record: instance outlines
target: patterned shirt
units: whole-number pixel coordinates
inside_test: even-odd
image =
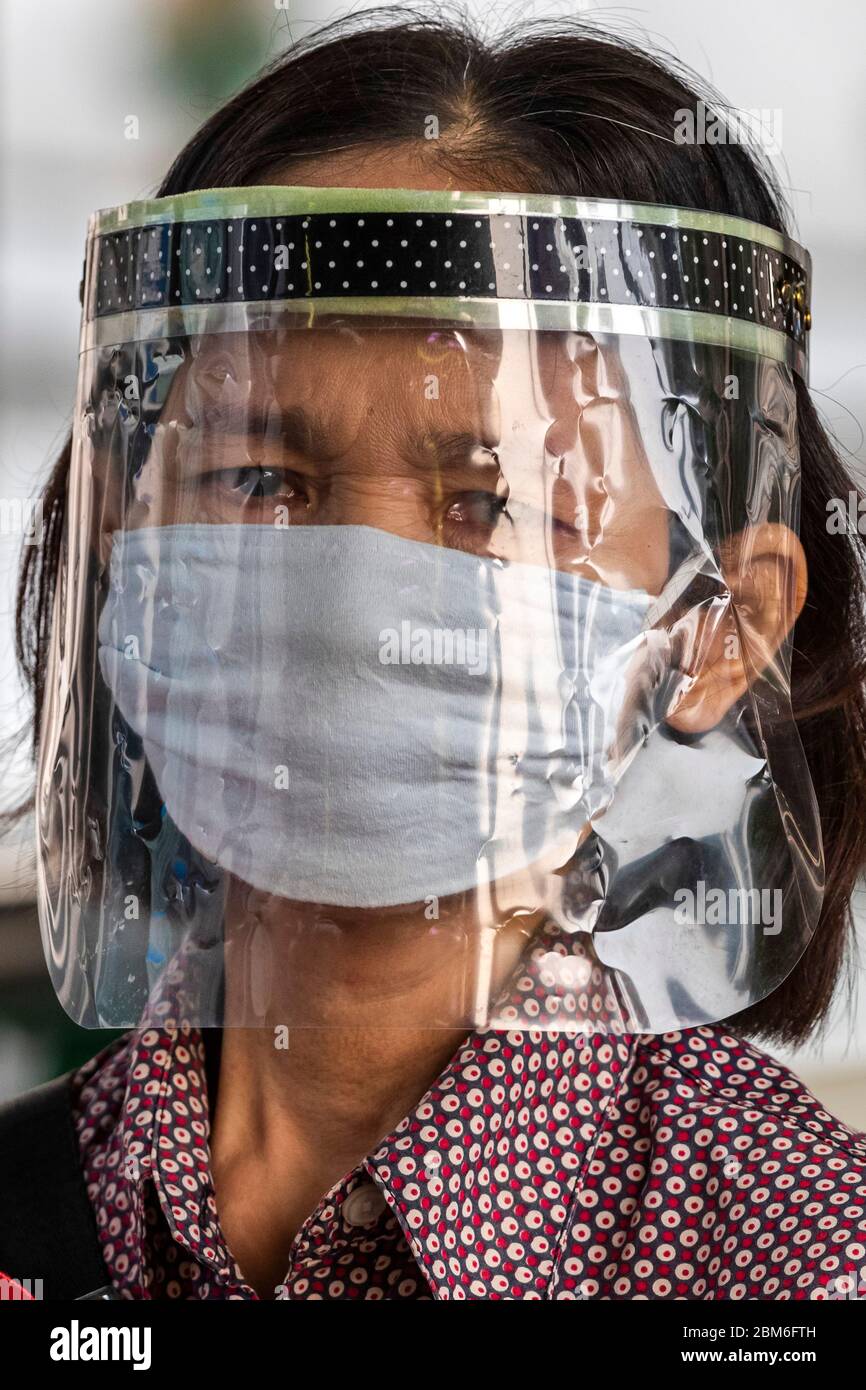
[[[296,1235],[278,1297],[286,1299],[866,1299],[866,1140],[829,1114],[786,1067],[717,1025],[661,1035],[588,1035],[571,1029],[473,1033],[411,1114],[359,1166],[327,1192]],[[257,1299],[230,1253],[220,1227],[210,1167],[206,1034],[185,1026],[128,1033],[86,1064],[74,1077],[75,1113],[84,1170],[110,1280],[127,1299]]]

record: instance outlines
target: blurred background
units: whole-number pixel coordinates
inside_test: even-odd
[[[354,8],[309,0],[106,0],[2,0],[0,161],[3,215],[0,221],[3,314],[0,439],[0,498],[33,498],[71,422],[76,366],[80,279],[87,217],[93,209],[151,195],[178,149],[213,109],[268,60],[320,25]],[[817,11],[810,0],[655,0],[619,8],[577,1],[496,6],[473,0],[467,8],[496,16],[491,25],[521,18],[575,14],[672,53],[717,85],[733,107],[771,111],[779,151],[772,156],[796,216],[795,235],[811,250],[814,265],[812,385],[815,400],[854,468],[865,468],[864,429],[866,390],[866,160],[863,156],[866,104],[863,63],[866,11],[859,0],[827,0]],[[65,1018],[47,980],[33,904],[32,825],[27,820],[0,841],[0,1100],[48,1078],[97,1052],[114,1034],[81,1031]],[[824,1034],[794,1055],[770,1048],[790,1064],[830,1110],[857,1128],[866,1129],[866,968],[855,961]],[[0,537],[0,739],[10,739],[26,724],[27,710],[15,672],[11,619],[20,537],[4,530]],[[3,769],[0,810],[27,796],[32,777],[26,743]],[[857,916],[861,939],[866,938],[866,897],[858,893]]]

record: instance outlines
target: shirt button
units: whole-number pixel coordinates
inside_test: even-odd
[[[342,1216],[347,1225],[353,1227],[371,1225],[377,1220],[387,1205],[384,1195],[374,1183],[365,1183],[355,1189],[347,1196],[342,1205]]]

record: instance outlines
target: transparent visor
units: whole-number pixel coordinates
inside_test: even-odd
[[[806,579],[797,533],[799,471],[792,355],[781,331],[775,354],[701,326],[660,332],[661,318],[642,309],[644,332],[581,324],[572,303],[557,313],[497,297],[470,312],[449,303],[281,300],[266,282],[253,301],[170,304],[163,305],[96,306],[89,286],[64,552],[55,607],[39,770],[40,918],[52,979],[67,1013],[86,1026],[351,1026],[658,1031],[726,1018],[771,992],[802,955],[821,906],[822,862],[816,807],[789,702],[790,642]]]

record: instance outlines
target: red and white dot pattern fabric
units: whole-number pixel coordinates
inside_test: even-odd
[[[421,1103],[361,1165],[326,1194],[297,1235],[278,1297],[288,1299],[866,1299],[866,1138],[834,1119],[785,1067],[718,1025],[662,1035],[590,1036],[572,1031],[479,1032],[470,1036]],[[209,1123],[203,1035],[193,1028],[154,1028],[125,1036],[83,1067],[75,1078],[76,1120],[85,1175],[111,1280],[128,1299],[254,1299],[221,1234],[209,1164]]]

